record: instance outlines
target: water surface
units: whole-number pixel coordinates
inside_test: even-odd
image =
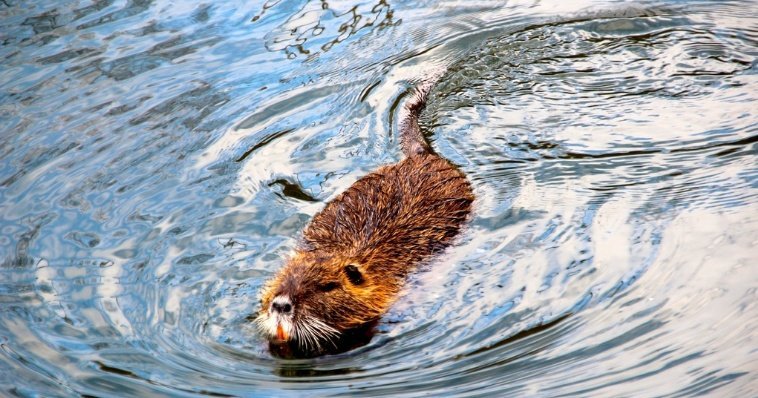
[[[0,4],[0,339],[0,392],[10,396],[299,396],[441,396],[752,396],[758,394],[758,273],[755,267],[758,240],[757,91],[758,22],[752,1],[671,1],[628,4],[620,1],[297,1],[176,3],[136,1],[5,1]],[[396,135],[397,109],[417,82],[440,75],[421,120],[436,151],[461,167],[473,182],[477,199],[471,224],[455,246],[415,275],[368,345],[342,354],[305,360],[274,358],[251,323],[262,283],[279,268],[303,227],[324,204],[371,170],[401,158]]]

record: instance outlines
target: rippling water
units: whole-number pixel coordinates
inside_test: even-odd
[[[369,395],[552,396],[758,396],[758,270],[758,172],[756,151],[758,132],[758,19],[754,1],[677,1],[646,3],[571,1],[276,1],[180,3],[141,1],[0,1],[0,135],[0,389],[9,396],[191,396]],[[329,200],[375,167],[401,159],[395,134],[397,107],[413,84],[443,71],[421,119],[436,150],[463,168],[475,186],[477,200],[471,225],[456,246],[415,275],[368,345],[342,354],[305,360],[274,358],[251,324],[261,284],[278,269],[305,223]]]

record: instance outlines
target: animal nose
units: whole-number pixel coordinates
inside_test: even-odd
[[[293,307],[291,302],[288,297],[277,296],[272,302],[271,307],[272,312],[283,314],[287,314],[291,313]]]
[[[272,309],[276,312],[284,313],[285,314],[290,312],[291,310],[291,304],[287,303],[282,304],[278,303],[272,303]]]

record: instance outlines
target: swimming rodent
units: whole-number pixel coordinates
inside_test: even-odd
[[[413,96],[402,109],[399,124],[401,148],[405,158],[397,163],[384,166],[360,179],[324,207],[304,229],[300,243],[281,269],[264,287],[261,293],[261,308],[255,323],[270,342],[270,347],[297,356],[312,356],[337,350],[347,337],[375,323],[388,309],[398,295],[409,272],[450,245],[468,218],[474,198],[470,184],[463,173],[449,162],[433,152],[420,130],[418,118],[433,83],[429,82],[412,90]]]

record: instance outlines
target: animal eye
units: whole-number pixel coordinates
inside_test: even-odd
[[[346,275],[348,279],[351,283],[355,285],[359,285],[363,283],[364,279],[362,274],[358,268],[352,264],[348,264],[344,269]]]
[[[328,292],[336,289],[340,285],[336,282],[327,282],[329,283],[322,284],[318,287],[321,292]]]

